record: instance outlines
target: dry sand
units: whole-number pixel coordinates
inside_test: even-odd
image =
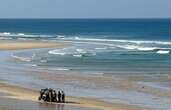
[[[71,97],[67,97],[66,100],[68,102],[64,104],[69,105],[75,106],[84,107],[96,109],[107,110],[140,110],[140,108],[128,105],[120,104],[110,103],[102,101],[96,100],[98,99],[85,98]],[[37,99],[39,95],[39,92],[37,91],[32,90],[16,86],[3,83],[0,83],[0,93],[3,94],[7,94],[9,95],[1,96],[0,99],[3,98],[1,97],[5,98],[21,100],[25,101],[29,100],[28,101],[38,102]]]
[[[42,48],[51,48],[56,47],[61,48],[69,44],[66,43],[58,42],[41,41],[0,41],[0,50],[14,50],[23,49],[27,49]]]

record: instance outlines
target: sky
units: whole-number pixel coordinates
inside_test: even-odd
[[[0,0],[0,18],[171,18],[171,0]]]

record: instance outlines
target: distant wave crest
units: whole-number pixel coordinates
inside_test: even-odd
[[[67,48],[63,49],[59,49],[51,50],[47,53],[51,54],[60,55],[62,56],[67,55],[72,55],[73,57],[77,57],[92,56],[96,55],[96,53],[102,52],[106,52],[115,51],[116,49],[120,49],[132,51],[141,51],[154,52],[158,54],[169,54],[171,49],[171,41],[156,41],[140,40],[136,40],[118,39],[105,39],[101,38],[101,39],[93,37],[92,38],[76,36],[55,35],[50,35],[36,34],[18,33],[5,32],[1,32],[0,35],[0,39],[17,39],[22,40],[39,39],[56,40],[73,41],[71,42],[79,44],[74,46],[76,47]],[[80,45],[84,43],[84,44],[88,44],[86,46]],[[91,47],[91,49],[89,45],[93,46]]]
[[[168,50],[159,50],[155,53],[162,54],[169,54],[171,52]]]
[[[9,38],[14,39],[23,39],[21,40],[25,39],[23,40],[30,39],[43,39],[56,38],[56,36],[54,35],[50,35],[38,34],[34,34],[20,33],[16,33],[4,32],[0,32],[0,36],[2,40],[4,38],[5,39]]]
[[[75,45],[73,47],[69,48],[61,49],[57,49],[49,51],[49,54],[64,55],[71,55],[75,57],[79,57],[90,56],[88,55],[93,56],[97,54],[97,53],[106,52],[111,52],[119,50],[130,51],[136,51],[151,52],[159,54],[169,54],[171,49],[170,47],[171,42],[157,41],[141,41],[127,40],[123,40],[105,39],[100,39],[90,38],[92,39],[86,38],[78,38],[80,37],[70,38],[72,37],[68,38],[62,37],[62,39],[69,40],[73,41]],[[170,46],[165,46],[168,45]]]
[[[116,39],[104,39],[92,38],[88,38],[74,37],[64,37],[64,36],[61,38],[62,37],[57,37],[59,40],[60,38],[65,40],[70,40],[85,41],[91,41],[106,42],[113,42],[128,43],[143,44],[150,44],[148,43],[153,44],[160,44],[167,45],[171,45],[171,40],[170,42],[168,41],[155,41],[141,40],[130,40]]]
[[[140,40],[134,40],[118,39],[108,39],[100,38],[102,39],[97,38],[93,38],[93,37],[90,38],[86,37],[70,36],[61,35],[57,35],[53,34],[55,35],[41,34],[36,34],[20,33],[22,32],[17,33],[5,32],[0,32],[0,37],[3,37],[0,39],[4,38],[5,39],[6,37],[10,37],[16,39],[23,38],[32,39],[30,38],[36,39],[40,38],[41,39],[47,39],[60,40],[64,40],[79,41],[83,41],[87,42],[85,41],[89,42],[87,41],[94,42],[104,42],[113,43],[111,42],[116,43],[131,43],[139,45],[144,44],[151,44],[166,45],[171,45],[171,41],[156,41]]]

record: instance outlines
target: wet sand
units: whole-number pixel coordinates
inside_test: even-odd
[[[81,110],[79,109],[84,110],[91,110],[93,109],[82,107],[69,105],[63,104],[56,104],[44,103],[31,101],[25,100],[12,99],[10,98],[1,97],[0,100],[1,98],[0,103],[0,110]],[[7,96],[7,94],[0,94],[0,96]]]
[[[29,105],[29,107],[31,102],[32,104],[30,105],[38,104],[36,103],[43,104],[42,102],[38,102],[37,99],[39,95],[39,92],[37,91],[16,86],[3,83],[0,83],[0,96],[1,104],[0,108],[5,109],[11,109],[16,110],[18,106],[17,105],[20,105],[20,100],[21,102],[21,107],[23,103],[26,104],[26,107]],[[89,110],[93,109],[94,110],[98,109],[103,110],[140,110],[140,108],[132,106],[121,104],[117,104],[101,101],[100,101],[96,99],[87,98],[71,97],[67,97],[66,99],[66,103],[64,104],[60,104],[60,105],[69,106],[81,107],[81,110],[85,110],[83,109]],[[53,102],[51,106],[53,108],[54,104]],[[56,109],[56,107],[55,107],[51,110],[56,110]],[[14,105],[12,106],[11,106],[11,102]],[[6,105],[2,105],[3,102]],[[57,108],[59,107],[59,104],[58,104]],[[27,110],[29,108],[24,108]],[[17,103],[16,106],[14,103]],[[58,109],[57,110],[61,110],[63,109]],[[49,105],[50,107],[50,103],[48,103]],[[13,107],[11,108],[7,108],[9,107]],[[65,110],[69,110],[71,109],[67,109]],[[28,105],[27,104],[29,102],[30,102]],[[76,110],[75,108],[74,110]]]

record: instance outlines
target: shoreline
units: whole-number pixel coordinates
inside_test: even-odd
[[[82,107],[90,108],[94,109],[109,110],[140,110],[140,108],[130,105],[119,104],[109,102],[101,101],[97,99],[89,98],[77,97],[69,96],[65,98],[68,103],[63,104],[66,105],[68,105]],[[31,101],[34,103],[40,102],[37,99],[38,95],[39,97],[39,92],[37,91],[26,88],[20,87],[21,86],[16,86],[2,82],[0,82],[0,99],[7,99],[10,101],[14,99],[22,101]],[[0,51],[4,51],[19,50],[27,49],[46,48],[60,48],[65,47],[69,45],[68,43],[60,42],[59,42],[39,41],[12,41],[8,40],[6,41],[0,40]],[[6,94],[4,97],[3,94]],[[0,108],[2,108],[1,105]],[[13,109],[15,110],[15,108]]]
[[[0,98],[3,98],[11,100],[14,99],[24,101],[26,100],[31,101],[34,103],[39,103],[37,100],[38,95],[38,91],[40,87],[45,87],[42,85],[52,84],[48,86],[52,88],[60,87],[64,87],[67,92],[71,92],[70,96],[66,98],[69,102],[74,102],[72,103],[67,103],[63,105],[83,107],[95,109],[112,110],[141,110],[141,108],[147,107],[151,108],[151,106],[143,106],[146,104],[145,102],[152,101],[161,97],[161,98],[170,97],[169,92],[154,88],[137,82],[147,80],[151,80],[151,75],[150,77],[146,76],[132,75],[134,76],[126,76],[116,75],[112,78],[111,76],[103,75],[98,76],[96,75],[81,74],[74,71],[58,71],[52,70],[40,69],[34,66],[30,68],[26,67],[26,68],[21,67],[14,62],[14,66],[12,65],[10,66],[11,62],[7,62],[2,60],[2,65],[0,65],[1,72],[6,74],[7,82],[8,83],[4,83],[5,80],[0,80]],[[12,53],[18,50],[30,49],[49,48],[62,48],[70,45],[69,43],[57,41],[56,42],[46,41],[3,41],[3,43],[0,39],[0,51],[11,51]],[[19,80],[16,79],[12,80],[12,82],[8,81],[12,75],[17,75],[16,78],[24,78],[26,81]],[[27,81],[29,82],[28,84],[41,84],[38,86],[34,86],[39,88],[38,90],[29,86],[24,86],[27,85]],[[93,97],[94,95],[90,96],[83,90],[88,90],[89,88],[89,92],[93,94],[94,93],[101,97]],[[71,94],[75,91],[69,89],[73,87],[77,87],[76,95]],[[160,81],[166,81],[167,77],[163,77],[158,76]],[[135,100],[140,101],[140,105],[134,103],[139,103],[135,101],[132,102],[132,96]],[[5,53],[1,55],[8,59]],[[103,90],[96,93],[96,89]],[[15,83],[15,80],[18,80],[19,85]],[[2,94],[7,94],[5,97],[1,97]],[[102,94],[107,94],[108,96],[107,98]],[[138,98],[144,98],[144,101],[144,102],[140,99]],[[32,78],[35,78],[35,81],[32,82]],[[65,85],[72,85],[69,88]],[[81,91],[82,95],[78,95]],[[110,101],[113,97],[114,101]],[[48,82],[53,80],[53,83]],[[30,88],[25,90],[25,87]],[[116,99],[121,99],[121,103],[119,100]],[[91,91],[92,87],[94,91]],[[106,89],[108,91],[102,91]],[[112,89],[109,92],[108,89]],[[124,103],[124,101],[127,102],[129,103]],[[21,73],[22,74],[18,74],[18,72]],[[42,81],[41,83],[38,81]],[[141,104],[141,100],[143,104]],[[15,84],[18,86],[13,85]],[[125,96],[122,95],[125,94]]]
[[[103,101],[100,101],[96,99],[90,98],[75,97],[67,96],[66,99],[67,103],[64,103],[64,105],[68,105],[82,107],[93,109],[108,110],[142,110],[139,108],[134,106],[121,104],[111,103]],[[39,102],[37,99],[39,95],[39,92],[37,91],[26,88],[24,88],[17,86],[12,85],[5,83],[0,82],[0,99],[3,98],[13,99],[26,101]],[[5,96],[1,96],[1,94],[8,94]],[[58,103],[61,104],[63,103]],[[40,103],[42,103],[41,101]],[[53,104],[55,104],[54,102]]]

